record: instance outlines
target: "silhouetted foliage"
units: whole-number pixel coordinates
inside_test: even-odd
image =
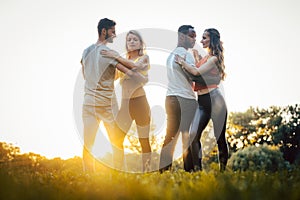
[[[229,116],[227,132],[227,136],[231,151],[235,152],[239,149],[250,146],[255,145],[257,146],[263,144],[274,145],[278,146],[283,153],[284,158],[291,163],[299,163],[300,149],[300,105],[297,104],[293,106],[280,107],[272,106],[267,109],[251,108],[244,113],[239,112],[237,113],[231,113]]]

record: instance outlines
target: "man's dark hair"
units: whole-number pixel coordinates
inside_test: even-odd
[[[116,25],[116,22],[107,18],[104,18],[100,20],[97,27],[98,28],[98,32],[99,36],[101,34],[101,30],[104,28],[107,30]]]
[[[178,32],[179,33],[186,34],[184,35],[188,34],[191,29],[194,29],[194,27],[190,25],[183,25],[179,27]]]

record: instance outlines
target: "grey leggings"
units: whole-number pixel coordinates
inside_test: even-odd
[[[194,168],[202,168],[201,162],[202,156],[202,152],[200,140],[202,132],[206,127],[210,119],[212,119],[214,128],[214,135],[217,141],[218,148],[219,154],[219,159],[221,170],[226,166],[228,158],[228,148],[225,136],[227,116],[227,109],[225,101],[218,88],[207,94],[201,95],[198,96],[198,102],[199,106],[195,114],[190,130],[191,146]]]

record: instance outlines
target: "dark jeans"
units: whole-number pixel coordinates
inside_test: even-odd
[[[194,117],[195,111],[197,108],[197,104],[196,100],[192,99],[188,99],[177,96],[167,96],[165,101],[165,105],[167,117],[167,125],[166,134],[161,152],[159,169],[161,171],[169,169],[172,165],[173,156],[178,137],[179,133],[182,133],[183,155],[184,167],[185,171],[190,171],[193,169],[193,165],[191,153],[189,146],[189,139],[190,141],[189,133],[189,129],[192,121]]]
[[[214,131],[214,135],[217,141],[218,148],[219,154],[220,170],[223,171],[226,166],[228,158],[228,149],[227,142],[225,137],[227,117],[227,109],[225,101],[218,88],[207,94],[201,95],[198,96],[198,102],[199,106],[196,112],[191,126],[190,133],[190,137],[193,138],[191,148],[194,166],[197,170],[202,168],[201,163],[202,156],[202,152],[200,140],[202,132],[206,127],[211,118],[213,122]]]

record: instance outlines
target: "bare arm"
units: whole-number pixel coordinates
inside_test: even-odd
[[[183,58],[179,56],[176,56],[175,58],[175,62],[176,62],[182,66],[184,72],[189,78],[195,82],[208,85],[213,84],[219,84],[221,80],[221,78],[220,74],[212,75],[208,73],[207,72],[214,67],[216,67],[217,66],[213,63],[209,63],[209,65],[203,66],[202,64],[201,68],[204,67],[205,69],[201,71],[200,68],[196,68],[196,67],[191,65],[186,62],[185,62]]]
[[[130,69],[146,69],[144,68],[148,67],[149,63],[149,59],[148,55],[144,55],[136,62],[134,62],[130,60],[124,58],[120,56],[116,58],[117,61],[121,63],[125,66]]]
[[[121,57],[117,52],[112,50],[108,51],[106,50],[102,50],[100,53],[105,57],[113,58],[117,60],[118,62],[122,64],[126,67],[130,69],[143,69],[149,65],[149,59],[148,55],[144,55],[140,58],[138,62],[134,62],[125,58]]]
[[[125,74],[128,74],[126,75],[131,76],[133,73],[133,71],[129,69],[120,63],[119,62],[116,66],[116,68]]]
[[[198,50],[194,49],[192,49],[193,55],[196,63],[198,63],[202,58],[203,57],[199,54]]]
[[[195,82],[202,84],[204,84],[209,85],[214,84],[218,85],[219,84],[221,80],[221,76],[219,74],[213,75],[208,74],[210,73],[206,73],[202,75],[198,75],[196,76],[189,73],[184,70],[184,71],[190,78],[192,80]]]
[[[144,84],[148,82],[148,76],[145,76],[138,72],[134,71],[130,69],[129,69],[122,64],[120,63],[119,62],[116,66],[116,68],[125,74],[139,82],[143,83]]]
[[[212,57],[208,59],[206,63],[202,64],[200,68],[197,68],[187,63],[184,59],[177,55],[175,59],[177,63],[181,65],[184,70],[185,68],[185,70],[193,75],[197,76],[203,74],[204,74],[210,70],[215,67],[217,67],[216,63],[217,59],[215,56]]]

